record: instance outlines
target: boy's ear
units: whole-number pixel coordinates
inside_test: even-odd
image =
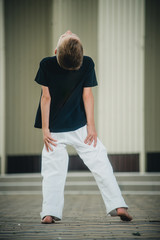
[[[55,54],[57,54],[57,47],[55,50]]]

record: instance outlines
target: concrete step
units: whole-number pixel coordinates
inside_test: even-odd
[[[141,194],[160,194],[160,173],[147,173],[143,174],[137,173],[115,173],[116,178],[123,194],[136,194],[134,193]],[[34,194],[41,194],[41,185],[42,179],[40,174],[10,174],[0,177],[0,195],[7,194],[29,194],[27,193]],[[83,193],[88,194],[95,193],[99,194],[99,190],[95,181],[91,173],[89,172],[69,172],[67,178],[65,188],[65,193],[72,194],[81,194]]]
[[[147,173],[143,174],[139,173],[114,173],[115,177],[116,177],[117,181],[155,181],[160,181],[160,173]],[[10,174],[0,175],[0,182],[41,182],[42,180],[42,178],[40,174],[39,173],[35,173],[33,174]],[[94,179],[93,175],[89,172],[68,172],[66,181],[74,181],[72,182],[79,181],[94,181]]]
[[[133,190],[134,191],[160,191],[160,181],[158,182],[135,182],[129,181],[131,182],[124,182],[118,181],[119,186],[121,190],[129,191]],[[23,190],[30,191],[40,191],[41,189],[41,182],[2,182],[4,183],[0,183],[0,191],[25,191]],[[95,181],[79,181],[75,182],[67,182],[66,181],[65,190],[70,191],[79,191],[83,190],[88,191],[97,191],[98,189],[97,185]]]

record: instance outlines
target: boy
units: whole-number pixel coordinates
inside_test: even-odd
[[[70,31],[66,31],[59,39],[55,52],[56,56],[44,58],[40,63],[40,67],[34,80],[42,86],[42,93],[36,117],[35,124],[35,128],[42,128],[44,144],[42,155],[42,172],[43,180],[42,184],[43,200],[41,216],[41,223],[49,224],[62,219],[62,214],[64,202],[64,187],[67,173],[68,163],[68,155],[66,149],[66,145],[72,145],[76,150],[78,154],[91,171],[94,176],[99,188],[106,207],[107,213],[113,216],[118,216],[124,221],[131,221],[132,217],[127,213],[127,206],[123,198],[113,173],[112,168],[108,159],[106,149],[97,137],[94,120],[94,101],[91,88],[97,85],[96,75],[94,69],[94,63],[91,58],[83,55],[83,48],[80,40],[78,36]]]

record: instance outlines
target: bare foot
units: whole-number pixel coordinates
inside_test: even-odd
[[[42,224],[50,224],[55,223],[54,218],[53,220],[52,216],[45,216],[41,221]]]
[[[131,221],[132,219],[132,218],[127,211],[127,209],[125,208],[118,208],[117,210],[117,214],[121,219],[123,221]]]

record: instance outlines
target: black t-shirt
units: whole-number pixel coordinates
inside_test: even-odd
[[[82,95],[84,87],[92,87],[97,85],[97,82],[94,68],[94,64],[93,60],[89,57],[85,56],[83,58],[83,64],[79,70],[66,70],[60,67],[57,61],[56,55],[52,57],[46,57],[40,62],[40,66],[36,76],[35,81],[41,85],[48,86],[51,97],[50,111],[49,120],[49,128],[51,132],[63,132],[72,131],[77,129],[83,126],[87,123],[86,118]],[[41,111],[41,98],[40,100],[35,121],[34,127],[38,128],[42,128]]]

